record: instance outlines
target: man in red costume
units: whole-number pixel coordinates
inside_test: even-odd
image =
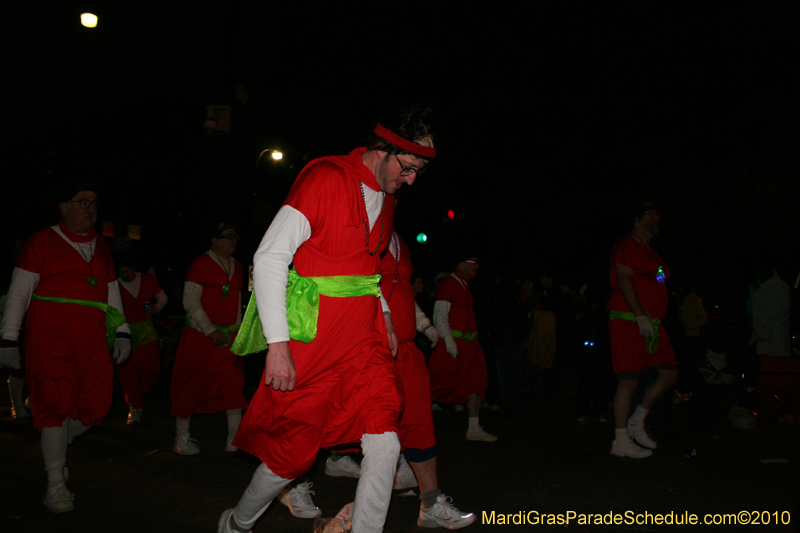
[[[404,449],[395,478],[394,489],[399,490],[419,485],[421,503],[417,526],[431,528],[461,529],[475,522],[474,513],[464,513],[454,506],[451,499],[439,489],[436,459],[437,455],[431,405],[430,382],[425,357],[414,341],[417,331],[424,333],[435,347],[440,335],[416,303],[411,278],[413,272],[409,248],[399,235],[393,232],[389,248],[382,261],[382,272],[381,291],[389,306],[398,342],[396,367],[404,402],[404,409],[399,422],[399,437],[401,445]]]
[[[613,402],[616,432],[610,453],[616,456],[638,458],[650,457],[657,444],[647,434],[644,428],[644,419],[657,401],[678,379],[677,363],[667,333],[660,325],[668,306],[668,292],[664,283],[671,272],[649,243],[660,232],[659,214],[652,204],[644,203],[632,217],[633,225],[629,235],[622,238],[613,248],[610,263],[610,274],[612,293],[607,308],[610,312],[609,329],[614,370],[618,378],[618,386]],[[642,371],[649,366],[657,369],[658,377],[645,391],[642,400],[631,416],[630,411],[632,398],[637,389]]]
[[[260,326],[269,346],[262,385],[256,391],[233,444],[263,460],[236,508],[225,511],[218,522],[218,533],[248,532],[260,515],[291,480],[303,475],[313,464],[320,448],[361,441],[363,458],[352,518],[352,530],[359,533],[383,532],[400,448],[396,425],[402,405],[392,354],[396,353],[397,343],[388,309],[381,305],[379,288],[381,253],[389,242],[393,220],[393,200],[385,196],[393,194],[404,184],[411,184],[435,153],[429,126],[430,110],[413,107],[377,124],[369,148],[359,148],[346,155],[315,159],[302,170],[254,256],[254,279]],[[249,326],[250,306],[244,324]]]
[[[479,424],[480,409],[485,396],[488,379],[485,358],[477,339],[477,325],[474,310],[474,303],[468,282],[477,275],[478,265],[477,258],[468,251],[459,256],[454,272],[438,285],[434,307],[434,324],[444,341],[435,348],[431,356],[428,369],[431,377],[431,395],[434,400],[448,403],[467,404],[468,420],[467,440],[490,442],[496,441],[497,437],[485,431]]]
[[[147,272],[137,272],[133,270],[133,262],[121,255],[116,260],[125,315],[132,332],[132,354],[125,363],[117,367],[117,374],[129,407],[127,425],[141,423],[143,403],[142,396],[148,392],[155,382],[160,372],[159,340],[151,316],[163,309],[168,300],[155,277]]]
[[[182,455],[194,455],[200,451],[197,441],[189,436],[190,418],[192,414],[226,412],[228,431],[225,451],[236,452],[237,448],[231,444],[242,417],[242,410],[248,405],[244,393],[244,379],[243,360],[229,350],[235,338],[241,319],[241,292],[243,276],[241,264],[233,257],[239,237],[231,223],[222,222],[213,226],[211,233],[211,249],[196,258],[189,267],[184,284],[183,305],[188,315],[174,363],[171,385],[172,397],[172,413],[176,418],[176,435],[173,451]]]
[[[92,184],[79,184],[63,189],[59,206],[62,218],[57,225],[38,231],[24,245],[14,271],[2,324],[2,351],[19,360],[19,333],[25,316],[25,339],[23,345],[26,377],[34,426],[41,431],[41,444],[48,481],[44,502],[52,513],[73,512],[75,495],[66,488],[67,475],[66,458],[68,445],[73,439],[104,419],[111,407],[113,383],[113,363],[121,364],[130,354],[130,332],[122,314],[122,302],[110,252],[105,240],[93,229],[97,216],[97,195]]]

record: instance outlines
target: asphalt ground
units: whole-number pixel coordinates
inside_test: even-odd
[[[640,460],[614,458],[608,455],[613,433],[611,422],[578,424],[575,410],[555,399],[523,397],[520,413],[483,410],[482,424],[500,439],[494,443],[465,441],[466,414],[449,409],[435,412],[440,486],[461,509],[477,513],[477,520],[467,531],[588,531],[592,532],[671,531],[800,531],[800,427],[772,419],[751,430],[737,429],[724,416],[697,431],[689,429],[687,404],[676,404],[663,428],[651,434],[660,445],[652,458]],[[192,457],[173,454],[174,420],[170,415],[169,367],[165,367],[156,385],[146,399],[143,424],[126,426],[127,407],[117,386],[112,410],[104,423],[76,439],[68,451],[69,487],[76,495],[74,512],[54,516],[41,504],[46,484],[37,432],[28,421],[11,419],[8,395],[0,395],[0,532],[214,532],[220,512],[235,505],[259,461],[243,452],[225,453],[226,421],[224,413],[192,416],[192,436],[199,440],[202,452]],[[311,471],[315,502],[328,517],[353,499],[357,479],[328,477],[324,473],[325,450]],[[392,533],[424,531],[416,526],[419,499],[394,493],[385,531]],[[276,503],[257,524],[253,532],[312,532],[313,521],[293,518],[285,507]],[[696,515],[701,522],[708,513],[711,520],[748,519],[749,525],[657,525],[655,519],[682,521]],[[546,514],[557,514],[552,523],[536,524]],[[580,524],[581,517],[602,523]]]

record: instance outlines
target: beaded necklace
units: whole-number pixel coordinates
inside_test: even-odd
[[[84,281],[88,283],[92,287],[98,286],[98,280],[93,274],[93,267],[91,261],[93,256],[94,250],[90,240],[89,247],[89,256],[87,257],[79,243],[76,243],[78,249],[81,254],[86,261],[90,269],[90,277],[86,278]]]
[[[657,282],[664,284],[666,280],[666,274],[663,269],[663,265],[659,265],[655,278],[656,277]],[[650,247],[648,247],[640,237],[634,233],[632,233],[633,236],[636,237],[654,259],[657,259],[654,253]]]
[[[384,225],[385,217],[385,191],[382,194],[382,203],[381,222],[379,243],[374,251],[370,251],[369,244],[369,235],[370,231],[369,224],[368,220],[365,226],[366,238],[366,249],[369,254],[374,256],[379,250],[381,246],[382,242],[382,237]],[[363,182],[360,182],[362,198],[366,210],[367,206],[366,201]]]
[[[395,267],[392,288],[386,300],[388,304],[392,296],[397,284],[398,278],[399,264],[399,260],[400,254],[398,241],[396,232],[392,229],[392,238],[394,242],[395,248]]]

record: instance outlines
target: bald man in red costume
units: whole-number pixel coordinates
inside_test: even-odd
[[[388,308],[383,309],[379,288],[381,253],[389,242],[393,220],[393,202],[390,196],[403,185],[412,183],[435,153],[429,128],[430,110],[413,107],[377,124],[369,148],[358,148],[346,156],[326,157],[312,161],[303,169],[261,243],[254,259],[254,280],[260,327],[269,346],[263,380],[244,416],[233,444],[263,460],[236,508],[225,511],[218,522],[218,533],[249,532],[260,515],[291,481],[303,475],[315,461],[319,449],[359,441],[364,455],[352,516],[353,532],[370,533],[383,531],[400,447],[396,425],[402,405],[393,358],[397,342]],[[239,341],[247,337],[249,307]]]
[[[421,504],[417,524],[421,527],[431,528],[460,529],[473,523],[475,519],[474,513],[464,513],[452,504],[452,500],[439,489],[436,459],[437,455],[431,406],[430,381],[425,357],[414,341],[417,330],[424,333],[435,347],[440,335],[416,303],[411,281],[413,271],[409,248],[397,233],[393,231],[388,253],[383,257],[381,290],[389,305],[398,342],[396,366],[404,401],[404,409],[399,424],[399,439],[404,450],[395,479],[395,489],[403,489],[419,485]]]
[[[113,383],[113,364],[125,362],[131,352],[130,331],[124,319],[118,283],[107,243],[93,228],[97,217],[97,195],[92,184],[79,184],[63,189],[59,206],[62,217],[57,225],[38,231],[25,243],[14,271],[2,324],[2,351],[20,351],[17,345],[24,316],[26,336],[24,346],[25,368],[34,426],[41,432],[41,444],[48,481],[44,502],[52,513],[73,512],[75,495],[66,488],[67,474],[66,464],[67,446],[73,439],[104,419],[111,407]]]

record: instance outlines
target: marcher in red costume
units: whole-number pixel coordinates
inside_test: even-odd
[[[668,294],[664,282],[670,274],[668,267],[650,245],[650,241],[660,230],[658,211],[647,202],[634,214],[631,233],[616,243],[611,255],[610,274],[612,293],[607,308],[610,312],[609,330],[611,342],[613,366],[619,381],[614,400],[614,411],[616,434],[610,453],[616,456],[639,458],[649,457],[657,445],[647,434],[644,428],[644,420],[652,407],[678,379],[677,362],[664,327],[659,327],[667,308]],[[658,377],[645,391],[641,402],[632,415],[630,414],[631,400],[638,386],[641,373],[646,367],[657,367]]]
[[[14,272],[2,325],[2,350],[7,353],[20,352],[17,346],[23,315],[25,320],[24,358],[34,426],[42,432],[41,443],[48,480],[44,504],[54,513],[73,511],[75,496],[66,488],[66,455],[68,443],[95,424],[100,424],[111,408],[113,381],[113,362],[122,363],[130,353],[129,329],[124,320],[118,285],[109,249],[104,239],[93,230],[97,211],[97,196],[92,185],[81,184],[64,191],[59,207],[63,217],[57,225],[37,232],[25,243]],[[113,345],[113,360],[108,350]]]
[[[127,421],[129,425],[141,422],[143,403],[142,396],[147,393],[156,381],[160,370],[159,339],[151,316],[163,309],[168,300],[155,277],[147,272],[134,272],[132,263],[121,255],[116,262],[121,287],[120,290],[126,318],[132,331],[132,354],[125,363],[117,367],[117,375],[130,408]]]
[[[431,406],[430,382],[425,357],[414,341],[417,331],[425,333],[435,348],[440,334],[416,304],[411,279],[413,271],[409,248],[399,235],[393,231],[389,249],[382,260],[382,273],[381,290],[389,306],[398,341],[396,366],[404,403],[404,409],[399,422],[399,437],[401,445],[404,449],[395,478],[394,489],[399,490],[419,485],[421,503],[417,526],[431,528],[461,529],[475,522],[474,513],[464,513],[454,506],[451,499],[441,491],[438,484],[436,444]]]
[[[197,454],[200,450],[196,440],[190,437],[189,427],[191,414],[227,412],[228,432],[225,450],[231,452],[237,451],[232,441],[240,423],[242,410],[248,404],[243,392],[244,386],[243,359],[229,351],[241,321],[241,292],[243,276],[241,264],[233,257],[239,237],[232,225],[222,222],[212,228],[211,249],[198,257],[191,263],[185,279],[183,302],[187,317],[174,365],[171,384],[172,396],[172,413],[176,418],[176,435],[173,451],[183,455]]]
[[[248,531],[281,490],[311,467],[320,448],[361,441],[364,456],[352,517],[353,532],[366,533],[383,531],[400,447],[397,436],[397,420],[402,406],[392,354],[396,352],[396,338],[387,306],[383,315],[377,285],[380,275],[380,255],[388,243],[392,226],[393,201],[384,197],[395,192],[405,183],[411,184],[429,159],[435,155],[427,123],[427,112],[415,109],[401,115],[395,127],[378,125],[371,147],[354,150],[348,155],[316,159],[304,168],[266,234],[254,258],[254,283],[260,323],[269,346],[263,384],[259,387],[243,419],[234,444],[263,460],[236,508],[225,511],[218,524],[218,532]],[[299,298],[301,286],[312,293],[319,289],[318,297]],[[302,304],[307,306],[305,313],[294,313]],[[291,285],[287,303],[287,274]],[[290,263],[296,272],[288,273]]]
[[[477,273],[478,267],[477,258],[470,253],[462,254],[466,259],[458,261],[454,272],[438,284],[434,312],[434,323],[444,342],[439,344],[432,353],[428,367],[431,378],[431,395],[434,400],[447,403],[466,404],[469,418],[466,436],[467,440],[491,442],[496,441],[497,437],[486,432],[479,424],[480,407],[485,397],[488,376],[484,354],[478,342],[474,303],[468,283]]]

